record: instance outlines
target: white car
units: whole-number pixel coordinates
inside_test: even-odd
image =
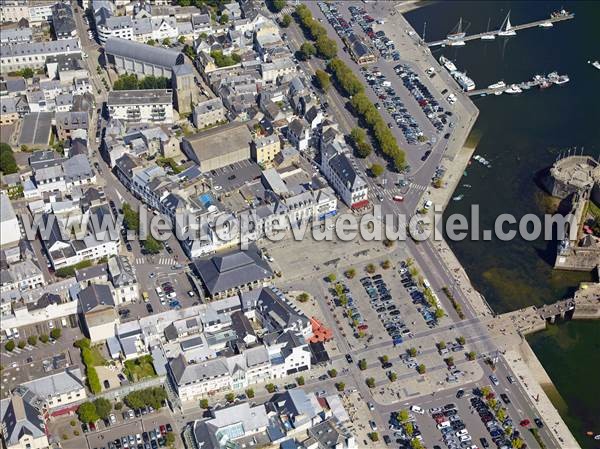
[[[375,409],[373,404],[369,402],[368,403],[368,407],[370,411],[374,411],[374,409]]]
[[[443,421],[437,425],[437,429],[441,429],[446,428],[451,426],[451,423],[448,421]]]
[[[472,441],[472,437],[471,436],[467,434],[468,435],[463,435],[459,438],[461,442],[468,442]]]
[[[496,386],[500,385],[499,384],[499,382],[496,376],[492,375],[490,375],[489,378],[492,383]]]
[[[373,421],[369,421],[369,424],[372,430],[375,431],[377,430],[377,426],[375,422]]]
[[[416,413],[424,415],[423,414],[426,412],[421,407],[414,405],[413,404],[410,408],[411,411]]]
[[[467,429],[463,429],[461,430],[456,432],[455,435],[459,437],[465,435],[469,434]]]

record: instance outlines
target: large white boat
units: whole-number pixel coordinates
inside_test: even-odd
[[[456,72],[452,72],[452,76],[453,76],[464,91],[470,91],[475,89],[475,82],[464,73],[459,71],[454,71]]]
[[[443,56],[440,56],[439,60],[442,65],[450,72],[453,72],[458,70],[454,63],[448,59]]]
[[[505,93],[512,94],[517,94],[522,92],[522,90],[518,85],[514,84],[512,84],[509,88],[504,91]]]
[[[498,89],[506,87],[506,85],[504,81],[499,81],[499,82],[492,84],[487,87],[490,89]]]
[[[600,70],[600,62],[598,61],[594,61],[592,64],[594,67]]]
[[[509,11],[498,33],[499,36],[512,36],[516,35],[516,31],[513,28],[510,21],[510,11]]]

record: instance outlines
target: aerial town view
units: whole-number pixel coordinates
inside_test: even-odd
[[[600,2],[511,0],[468,1],[282,0],[0,0],[0,449],[600,449],[600,229]]]

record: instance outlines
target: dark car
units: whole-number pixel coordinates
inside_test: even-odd
[[[482,437],[481,439],[480,437],[480,442],[483,448],[487,448],[489,447],[489,443],[486,438]]]
[[[507,394],[503,393],[499,395],[500,396],[502,400],[505,404],[509,404],[511,402]]]
[[[110,384],[108,380],[105,379],[103,382],[104,388],[106,389],[110,388]]]
[[[386,445],[387,445],[391,444],[391,437],[390,439],[389,435],[384,435],[383,439]]]
[[[146,306],[147,312],[151,314],[152,312],[153,314],[153,308],[151,304],[149,303],[147,303]]]
[[[132,252],[132,245],[128,242],[127,241],[126,246],[127,250],[130,252]]]
[[[353,363],[353,359],[351,355],[350,354],[346,354],[345,357],[348,363],[351,364]]]
[[[456,398],[459,399],[464,396],[465,393],[463,389],[459,389],[456,394]]]
[[[540,418],[537,417],[533,419],[535,423],[538,428],[543,428],[544,426],[544,425]]]
[[[168,424],[167,422],[166,427],[167,432],[172,432],[173,430],[172,426],[169,422]]]
[[[431,154],[431,150],[427,150],[421,158],[421,161],[426,161],[430,155]]]

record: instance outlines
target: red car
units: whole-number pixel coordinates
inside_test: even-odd
[[[165,425],[160,425],[160,431],[162,435],[166,435],[167,432],[166,427]]]
[[[530,421],[527,419],[525,419],[520,422],[521,427],[522,426],[525,427],[530,425]]]

